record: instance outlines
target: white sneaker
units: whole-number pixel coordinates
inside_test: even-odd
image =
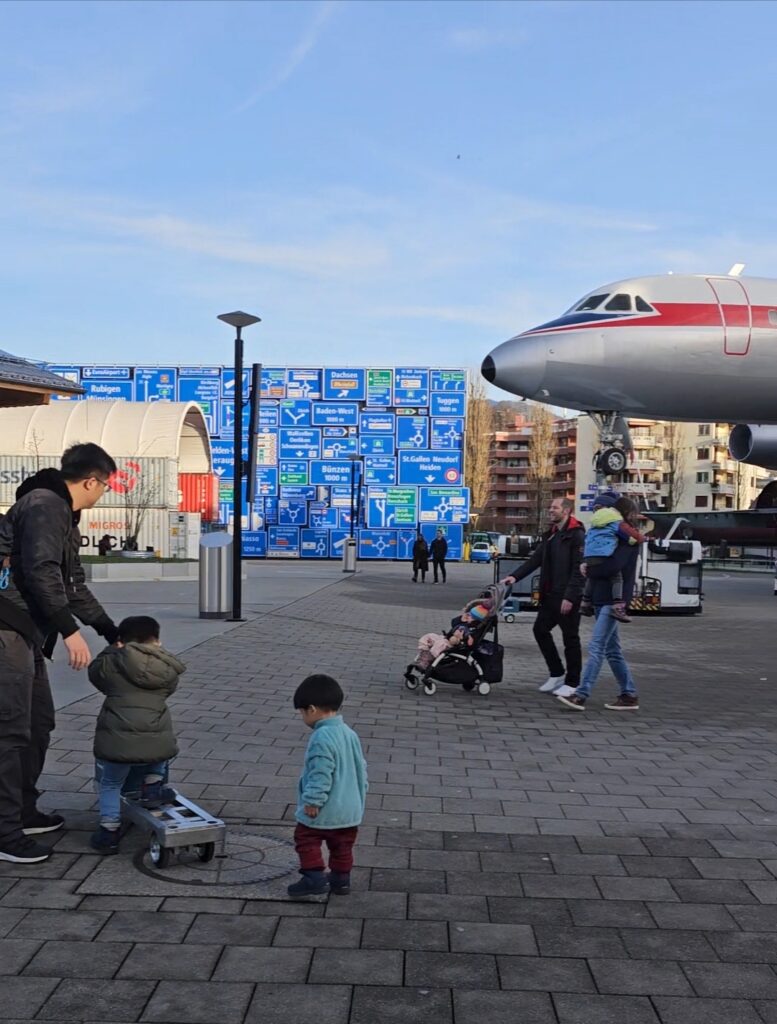
[[[557,677],[549,677],[539,688],[539,692],[554,692],[561,686],[565,684],[565,676],[564,675]]]
[[[568,697],[575,693],[576,693],[576,688],[568,685],[564,684],[554,691],[554,695],[558,697]]]

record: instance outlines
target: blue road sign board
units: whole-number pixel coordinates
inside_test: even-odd
[[[298,558],[300,553],[299,548],[299,527],[279,526],[268,526],[267,557],[289,557]]]
[[[354,402],[328,402],[315,402],[312,407],[312,424],[320,426],[356,426],[358,422],[358,405]]]
[[[358,539],[358,558],[363,559],[392,559],[396,557],[397,545],[397,531],[389,529],[360,529]]]
[[[325,459],[341,459],[351,454],[357,454],[358,448],[358,438],[354,436],[350,437],[324,437],[322,444],[322,457]]]
[[[356,401],[366,400],[366,369],[324,369],[324,376],[323,397],[328,400],[339,399],[348,399]]]
[[[265,507],[266,522],[277,521],[277,504],[273,508],[274,514],[274,520],[270,520],[270,510],[269,499],[272,498],[277,502],[278,485],[279,473],[277,467],[262,466],[257,468],[256,474],[257,490],[257,494],[266,498]]]
[[[397,420],[397,429],[396,433],[398,450],[411,448],[420,449],[426,449],[430,448],[429,435],[429,419],[424,416],[400,416]]]
[[[104,380],[130,380],[132,376],[130,367],[126,366],[84,366],[81,373],[82,381],[93,379]]]
[[[307,519],[307,502],[303,501],[300,502],[290,501],[281,498],[278,503],[278,524],[281,526],[302,526],[306,525]]]
[[[310,463],[306,460],[282,460],[279,464],[279,482],[283,485],[307,485],[309,482],[309,469]]]
[[[361,412],[359,418],[359,435],[374,434],[394,435],[396,427],[396,417],[394,413],[380,412]]]
[[[367,492],[366,519],[368,528],[395,528],[415,525],[417,521],[417,489],[413,487],[369,487]]]
[[[267,551],[267,533],[263,530],[255,531],[242,531],[242,555],[246,558],[262,558],[266,557]]]
[[[431,430],[430,449],[461,449],[463,444],[464,428],[464,420],[459,418],[432,418],[431,423]]]
[[[398,483],[405,485],[458,485],[461,480],[461,467],[462,455],[461,451],[420,451],[400,450],[398,454]]]
[[[422,524],[421,529],[423,535],[429,545],[433,541],[436,535],[437,529],[442,529],[445,535],[448,544],[447,559],[454,560],[461,559],[463,543],[463,525],[446,525],[441,527],[430,524]]]
[[[282,399],[286,397],[286,372],[285,368],[276,368],[262,367],[261,375],[260,396],[263,399]]]
[[[367,395],[366,404],[370,407],[389,407],[392,403],[393,381],[393,369],[368,369],[367,374]]]
[[[320,558],[324,559],[329,557],[329,530],[319,528],[301,529],[301,558]]]
[[[350,509],[351,497],[350,487],[334,485],[331,489],[331,493],[330,502],[331,506],[340,509]],[[357,493],[355,488],[354,493],[354,503],[356,504],[357,499],[356,495]]]
[[[329,507],[321,509],[315,509],[311,507],[309,515],[311,528],[324,529],[334,529],[338,527],[339,522],[338,509]]]
[[[134,381],[114,378],[102,379],[91,378],[82,380],[82,385],[86,391],[86,398],[94,400],[117,400],[130,402],[134,400]]]
[[[222,371],[222,397],[234,400],[236,392],[235,389],[235,376],[234,369],[224,368]],[[248,399],[250,384],[250,372],[247,368],[242,371],[242,398]]]
[[[279,424],[281,426],[303,427],[311,425],[311,401],[303,400],[286,399],[281,401],[279,408],[280,413]]]
[[[211,449],[213,472],[221,478],[231,480],[234,475],[234,442],[229,440],[219,441],[211,441]]]
[[[135,399],[140,402],[165,400],[176,401],[177,369],[170,367],[166,368],[152,367],[138,367],[135,371]]]
[[[280,459],[321,459],[321,430],[314,428],[283,428],[279,428],[279,443]]]
[[[431,397],[431,416],[462,417],[465,415],[466,399],[464,392],[432,392]]]
[[[359,439],[359,453],[362,455],[393,455],[395,448],[395,441],[393,435],[379,434],[373,435],[362,435]]]
[[[319,369],[289,369],[287,373],[286,394],[289,399],[320,399],[322,395],[321,378],[323,372]]]
[[[45,369],[51,372],[63,377],[71,383],[80,384],[80,378],[81,370],[80,366],[55,364],[45,364]],[[83,396],[75,394],[71,395],[51,395],[51,401],[67,401],[80,400]]]
[[[329,558],[342,558],[343,548],[346,538],[350,536],[349,530],[345,529],[334,529],[330,531],[330,539]]]
[[[429,369],[413,368],[396,368],[394,376],[394,405],[415,406],[427,406],[429,402],[429,393],[430,373]]]
[[[221,437],[228,437],[234,432],[235,412],[235,402],[232,400],[221,400],[221,413],[220,417]],[[248,432],[250,409],[244,405],[242,418],[244,434]]]
[[[470,493],[469,488],[444,486],[440,487],[422,486],[419,490],[419,511],[418,520],[422,523],[442,523],[465,524],[469,522],[470,500]]]
[[[263,400],[260,405],[259,412],[259,424],[260,428],[267,427],[273,427],[278,426],[279,414],[278,401],[265,401]]]
[[[278,498],[276,497],[269,496],[264,498],[264,504],[265,524],[277,524],[278,520]]]
[[[281,499],[292,501],[315,501],[316,497],[316,487],[308,485],[301,486],[283,485],[280,489],[279,495]]]
[[[188,373],[189,368],[181,368],[179,372],[178,389],[178,400],[184,402],[191,401],[196,402],[201,406],[210,434],[215,436],[220,428],[219,415],[219,408],[221,384],[220,372],[217,368],[216,374],[196,375]]]
[[[462,369],[456,370],[431,370],[431,391],[462,392],[466,392],[466,371]]]
[[[352,462],[348,460],[321,460],[310,462],[310,483],[319,485],[336,486],[350,484]],[[355,471],[358,480],[358,463]]]
[[[397,530],[397,560],[411,560],[413,547],[417,537],[417,533],[415,528],[403,528]]]
[[[396,483],[396,458],[389,456],[366,456],[364,459],[364,481],[367,485],[378,484],[392,484]]]

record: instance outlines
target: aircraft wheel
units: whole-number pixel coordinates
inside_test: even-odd
[[[616,475],[622,473],[626,467],[627,461],[626,453],[620,448],[611,447],[603,450],[598,457],[598,463],[600,471],[605,475]]]
[[[483,680],[478,686],[478,693],[481,695],[486,695],[490,693],[491,687],[489,683]]]
[[[429,681],[424,684],[424,693],[429,696],[435,695],[437,688],[436,684],[433,681]]]

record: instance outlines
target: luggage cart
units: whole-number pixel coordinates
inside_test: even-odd
[[[226,835],[226,827],[223,821],[211,815],[170,787],[164,787],[175,795],[172,799],[156,808],[143,807],[132,797],[138,794],[121,795],[122,815],[150,836],[148,850],[151,861],[156,867],[165,868],[169,865],[174,851],[195,848],[199,860],[204,863],[211,861],[216,853],[216,844],[220,846],[220,855],[224,855]]]

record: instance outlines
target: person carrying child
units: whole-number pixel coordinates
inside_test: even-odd
[[[592,579],[609,579],[612,592],[612,617],[628,624],[631,620],[626,611],[628,602],[624,595],[624,569],[631,563],[632,571],[636,547],[648,539],[628,521],[636,515],[636,507],[631,500],[622,496],[617,492],[610,490],[599,494],[594,501],[594,512],[590,526],[586,534],[583,555],[583,571],[587,578],[580,609],[581,616],[593,616],[593,607],[591,599]]]
[[[353,864],[353,849],[363,817],[368,786],[367,767],[358,735],[347,725],[339,712],[344,698],[342,689],[335,679],[325,674],[314,674],[306,678],[295,691],[293,702],[306,725],[313,730],[306,749],[303,770],[299,781],[294,840],[300,863],[301,880],[287,887],[288,893],[293,899],[325,894],[346,895],[350,893],[350,875]],[[327,876],[321,848],[325,842],[329,852],[329,872]]]
[[[166,701],[175,691],[186,666],[160,645],[160,623],[148,616],[132,616],[124,619],[118,626],[119,640],[99,653],[89,667],[88,673],[91,683],[106,696],[97,721],[94,743],[96,778],[99,795],[99,827],[90,839],[90,845],[101,854],[118,854],[121,817],[121,791],[133,768],[143,772],[140,800],[145,807],[159,806],[173,794],[162,785],[167,776],[168,763],[178,752],[171,716]]]
[[[451,630],[444,633],[427,633],[418,639],[418,653],[415,663],[421,669],[428,669],[438,656],[448,650],[466,642],[471,647],[474,642],[472,631],[491,614],[492,604],[488,599],[479,599],[466,605],[458,617],[453,620]]]

